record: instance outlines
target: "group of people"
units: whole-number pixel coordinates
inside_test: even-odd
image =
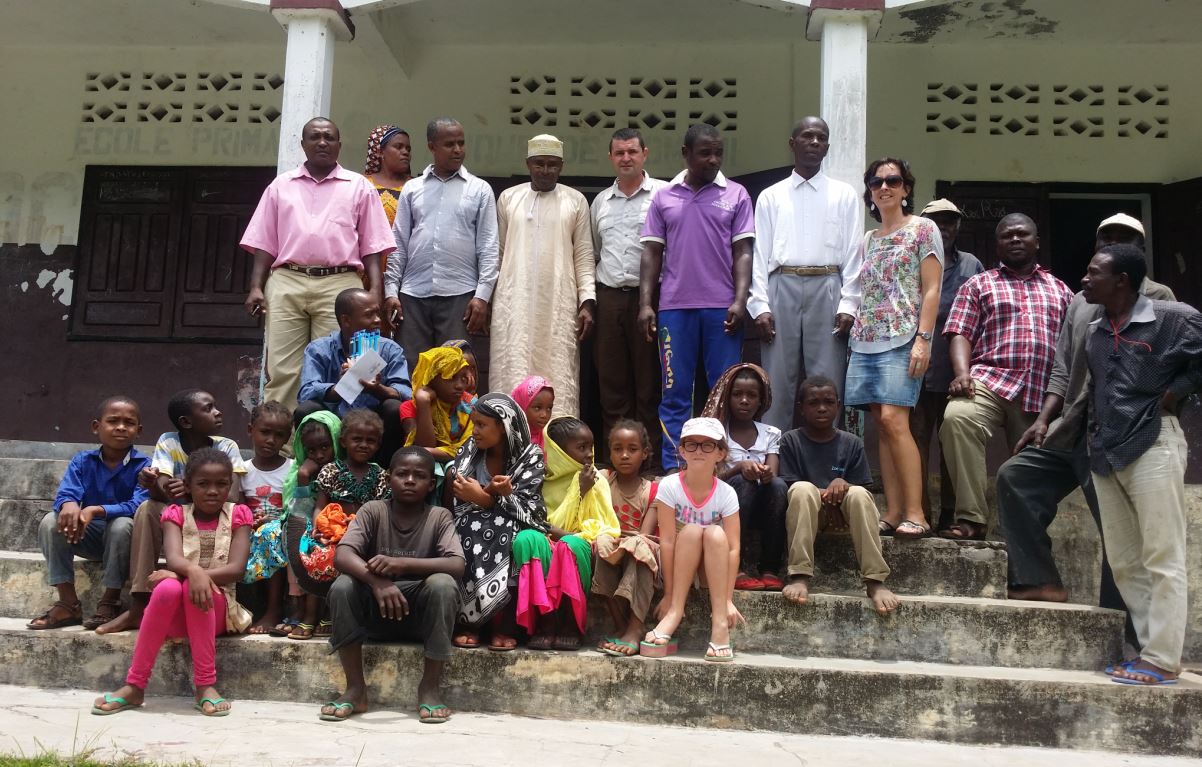
[[[779,590],[789,604],[806,604],[819,531],[848,532],[868,598],[881,615],[896,609],[880,538],[985,538],[986,440],[1002,428],[1016,454],[998,472],[998,522],[1009,545],[1011,598],[1065,601],[1046,530],[1061,499],[1079,484],[1099,520],[1110,568],[1102,604],[1127,608],[1140,656],[1107,669],[1116,682],[1171,685],[1179,671],[1185,624],[1184,439],[1176,415],[1181,400],[1202,388],[1202,316],[1147,279],[1142,223],[1122,214],[1100,223],[1095,254],[1078,295],[1038,264],[1039,234],[1029,216],[1008,214],[996,226],[999,266],[990,270],[955,246],[961,212],[947,199],[915,212],[913,172],[901,158],[882,158],[867,167],[862,195],[821,171],[831,135],[825,121],[809,116],[791,132],[794,171],[753,203],[745,189],[722,174],[723,137],[708,124],[689,127],[681,149],[685,170],[667,184],[646,174],[647,147],[637,130],[621,129],[609,141],[616,181],[592,202],[559,183],[564,145],[551,135],[528,142],[529,181],[499,195],[466,170],[464,127],[443,117],[426,128],[432,165],[410,178],[410,137],[393,125],[372,132],[365,178],[340,167],[338,127],[317,117],[302,132],[306,163],[270,184],[242,242],[256,259],[247,310],[266,315],[267,396],[251,415],[252,460],[244,462],[210,393],[186,389],[167,403],[172,426],[147,459],[132,446],[142,427],[137,405],[125,396],[106,399],[92,425],[101,447],[75,457],[39,534],[58,602],[29,624],[34,630],[83,623],[103,633],[141,627],[126,686],[97,700],[93,713],[109,714],[140,705],[157,650],[167,636],[187,636],[192,646],[198,710],[209,716],[229,713],[215,686],[214,637],[227,631],[328,638],[346,673],[346,692],[321,708],[320,718],[337,722],[367,709],[362,640],[411,635],[424,641],[426,664],[417,695],[422,722],[447,721],[439,679],[453,648],[575,650],[585,632],[588,594],[606,600],[614,626],[596,649],[611,656],[672,655],[690,588],[707,587],[712,622],[705,660],[731,662],[736,589]],[[595,333],[604,424],[597,436],[579,418],[579,341]],[[869,411],[878,429],[885,509],[878,513],[863,442],[841,427],[845,406]],[[104,595],[87,622],[73,585],[71,554],[104,559]],[[929,507],[925,456],[937,432],[945,465],[939,516]],[[380,362],[378,375],[343,386],[364,333]],[[265,583],[267,610],[255,620],[235,599],[235,583]],[[744,317],[759,330],[762,366],[742,361]],[[862,235],[857,197],[880,224]],[[693,402],[699,366],[710,385],[706,402]],[[759,550],[744,545],[743,526],[759,535]],[[473,342],[490,344],[486,374]],[[127,574],[132,586],[128,611],[119,597]]]

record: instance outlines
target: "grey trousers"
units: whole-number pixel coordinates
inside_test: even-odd
[[[446,573],[437,573],[422,579],[398,580],[394,582],[408,603],[410,613],[400,621],[383,618],[370,587],[346,574],[341,574],[331,586],[327,599],[333,625],[330,643],[331,652],[366,639],[423,639],[425,658],[437,661],[448,661],[452,654],[451,637],[459,607],[459,583]]]
[[[476,356],[479,378],[478,390],[487,393],[488,347],[488,336],[469,335],[463,317],[468,304],[474,297],[474,293],[446,297],[436,296],[420,298],[400,293],[399,298],[401,302],[404,318],[399,325],[397,339],[403,349],[411,375],[421,352],[441,345],[448,340],[462,339],[470,341]]]
[[[842,280],[839,274],[819,276],[799,276],[776,272],[768,277],[768,295],[776,330],[775,340],[770,344],[761,342],[761,358],[773,389],[773,403],[762,420],[785,431],[793,428],[798,385],[805,376],[826,375],[834,381],[842,398],[847,362],[847,341],[832,334],[841,292]]]
[[[131,539],[134,521],[129,517],[119,517],[109,520],[96,519],[91,521],[85,530],[83,538],[76,544],[69,543],[57,525],[57,514],[53,511],[46,514],[39,525],[38,538],[42,553],[47,565],[49,586],[75,582],[73,559],[76,555],[91,561],[101,561],[104,567],[102,581],[104,588],[121,589],[129,571]]]

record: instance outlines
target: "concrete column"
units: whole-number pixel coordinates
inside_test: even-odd
[[[314,116],[330,116],[334,52],[334,42],[350,40],[353,35],[353,28],[345,11],[335,0],[271,0],[271,13],[287,32],[287,42],[277,161],[277,171],[281,173],[295,168],[304,158],[299,144],[303,125]]]
[[[826,159],[826,172],[832,177],[848,183],[858,191],[862,191],[864,170],[867,164],[866,150],[867,116],[867,68],[868,42],[877,33],[884,11],[884,0],[813,0],[807,28],[807,39],[821,41],[821,115],[831,127],[830,149]]]

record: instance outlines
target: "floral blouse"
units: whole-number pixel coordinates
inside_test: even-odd
[[[880,237],[870,233],[865,237],[863,263],[860,279],[862,297],[859,311],[852,328],[850,345],[853,351],[864,353],[879,353],[908,344],[917,331],[922,298],[920,264],[927,256],[935,256],[942,267],[944,260],[941,235],[935,224],[928,219],[912,216],[910,221],[893,233]]]

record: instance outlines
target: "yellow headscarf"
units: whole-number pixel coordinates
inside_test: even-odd
[[[590,490],[581,497],[579,479],[584,466],[570,456],[555,442],[550,438],[548,429],[544,429],[546,461],[546,470],[543,486],[543,496],[548,512],[548,521],[553,525],[591,542],[601,535],[619,538],[621,534],[619,522],[613,509],[609,483],[602,477],[598,477]]]
[[[450,405],[436,398],[434,402],[433,425],[438,447],[445,447],[457,451],[471,435],[470,406],[463,402]],[[454,347],[435,347],[420,354],[412,378],[413,391],[429,385],[435,378],[450,379],[468,365],[461,349]],[[406,437],[405,446],[413,445],[416,435],[416,429]],[[452,422],[456,428],[452,434]]]

